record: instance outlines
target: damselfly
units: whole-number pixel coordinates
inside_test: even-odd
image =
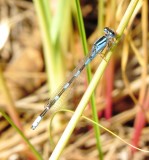
[[[105,35],[100,38],[96,41],[95,42],[93,45],[92,49],[90,53],[87,57],[84,62],[74,73],[70,79],[66,82],[62,88],[61,87],[58,93],[54,98],[50,99],[48,103],[46,104],[45,108],[41,114],[37,117],[33,123],[31,128],[34,130],[38,125],[47,112],[51,107],[54,107],[55,103],[59,100],[65,91],[69,88],[72,83],[80,74],[85,67],[98,55],[96,54],[101,54],[104,49],[108,46],[109,48],[110,43],[114,41],[113,40],[116,36],[115,32],[110,29],[107,27],[105,27],[104,30]]]

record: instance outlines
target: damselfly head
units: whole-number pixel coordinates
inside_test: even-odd
[[[104,30],[105,35],[109,38],[109,39],[114,38],[116,37],[116,33],[114,31],[107,27],[105,27]]]

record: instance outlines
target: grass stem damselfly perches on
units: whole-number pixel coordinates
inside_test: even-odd
[[[54,107],[55,103],[59,100],[65,91],[69,88],[72,83],[80,74],[83,70],[97,55],[102,53],[102,52],[107,46],[109,47],[111,42],[113,42],[113,40],[116,36],[115,32],[114,32],[110,29],[107,27],[105,27],[104,30],[105,35],[98,39],[93,45],[92,49],[90,53],[85,59],[84,63],[76,70],[72,76],[60,89],[57,95],[54,96],[54,98],[50,99],[49,100],[45,107],[45,108],[41,114],[37,117],[33,123],[31,128],[34,130],[38,125],[47,112],[51,107]]]

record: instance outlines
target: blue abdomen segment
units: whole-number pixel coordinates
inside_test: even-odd
[[[86,67],[91,61],[91,59],[89,58],[85,61],[84,65],[85,64]]]

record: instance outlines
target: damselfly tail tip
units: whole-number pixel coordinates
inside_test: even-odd
[[[33,123],[31,127],[33,131],[34,130],[35,130],[38,125],[42,119],[42,117],[40,116],[38,116]]]

